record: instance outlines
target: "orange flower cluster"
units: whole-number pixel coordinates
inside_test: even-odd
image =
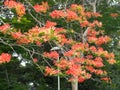
[[[70,64],[69,61],[68,61],[65,59],[60,59],[60,60],[59,64],[58,62],[54,62],[55,64],[55,66],[57,66],[62,70],[64,70],[68,68]]]
[[[64,18],[66,15],[64,11],[62,10],[55,10],[51,12],[50,15],[52,18],[56,18],[59,19],[60,18]]]
[[[84,9],[81,5],[73,4],[70,6],[70,10],[71,10],[81,15],[82,17],[84,14]]]
[[[89,43],[96,43],[94,44],[101,46],[99,45],[105,44],[110,41],[111,41],[110,37],[106,36],[99,36],[100,32],[96,32],[94,29],[92,30],[89,29],[87,33],[87,38]]]
[[[74,81],[73,77],[78,77],[78,81],[81,82],[85,81],[86,79],[90,79],[92,75],[85,70],[84,68],[85,68],[82,64],[86,63],[85,62],[85,60],[81,58],[73,58],[75,59],[68,60],[64,59],[60,59],[60,61],[55,63],[56,66],[60,68],[61,72],[62,72],[67,75],[68,75],[72,76],[69,78],[69,81]]]
[[[103,36],[99,37],[95,43],[98,45],[101,45],[106,43],[110,41],[111,40],[110,37],[106,36]]]
[[[12,38],[17,39],[19,39],[23,36],[21,32],[20,31],[18,32],[12,32],[11,34]]]
[[[10,25],[6,23],[7,24],[5,24],[1,26],[0,27],[0,32],[5,33],[3,34],[8,33],[6,32],[10,29]]]
[[[117,13],[111,13],[110,16],[114,17],[118,17],[120,15]]]
[[[46,2],[42,2],[42,4],[41,5],[37,4],[33,6],[34,10],[37,12],[41,12],[46,13],[46,12],[49,8],[48,3]]]
[[[96,20],[91,23],[86,20],[82,21],[80,23],[81,28],[82,27],[89,27],[93,28],[97,26],[98,27],[102,27],[102,23],[97,21]]]
[[[59,42],[61,46],[62,44],[62,46],[66,44],[70,44],[74,41],[73,40],[66,38],[67,37],[63,34],[59,34],[58,32],[58,35],[56,37],[58,41],[58,44]]]
[[[10,54],[6,53],[2,53],[0,56],[0,64],[4,63],[8,62],[6,63],[10,62],[11,56]]]
[[[7,6],[7,7],[13,9],[11,8],[15,8],[17,15],[21,16],[25,15],[25,8],[23,4],[19,2],[17,2],[13,0],[5,0],[4,5]]]
[[[102,77],[101,80],[108,82],[110,81],[110,78],[106,77]]]
[[[70,10],[66,10],[66,12],[62,10],[54,10],[54,11],[50,13],[50,16],[53,18],[58,18],[56,19],[62,18],[66,18],[68,20],[66,21],[70,21],[77,20],[78,19],[78,15],[74,12]]]
[[[88,47],[88,46],[87,42],[86,44],[81,43],[77,43],[73,45],[72,45],[71,49],[77,51],[83,51],[86,50],[84,49]]]
[[[66,11],[64,10],[55,10],[50,13],[50,16],[53,18],[58,18],[56,19],[62,18],[66,18],[68,22],[69,21],[79,20],[79,16],[77,14],[78,10],[80,13],[83,8],[81,6],[75,5],[71,5],[71,8],[70,9],[66,9]],[[75,8],[72,8],[73,7]]]
[[[61,72],[58,71],[60,70],[56,70],[53,68],[51,68],[47,66],[45,69],[45,73],[46,77],[48,75],[52,76],[50,75],[55,75]]]
[[[98,13],[90,12],[85,12],[85,16],[88,18],[95,17],[102,17],[102,15]]]
[[[98,48],[94,46],[90,46],[87,44],[78,43],[76,44],[77,43],[73,44],[72,43],[71,50],[67,51],[63,53],[64,57],[60,58],[60,60],[59,61],[55,60],[53,64],[57,67],[59,67],[61,74],[64,73],[62,74],[70,75],[69,81],[74,81],[74,78],[72,77],[78,77],[78,81],[82,83],[83,82],[86,80],[91,78],[93,73],[97,75],[106,76],[107,74],[108,73],[104,70],[102,70],[102,67],[106,66],[104,65],[104,61],[105,57],[107,62],[108,61],[109,64],[113,64],[117,62],[114,59],[114,54],[112,53],[108,53],[108,52],[103,50],[103,48],[99,48],[98,46]],[[58,58],[58,54],[57,52],[53,52],[55,53],[43,54],[46,56],[53,59],[58,59],[57,56]],[[88,55],[84,57],[83,57],[82,53],[85,52],[89,52],[90,55]],[[49,74],[52,72],[46,71],[47,74]],[[97,55],[96,58],[93,56],[95,54]],[[94,34],[98,34],[97,32],[93,32]],[[52,74],[54,75],[58,74],[56,73]],[[54,71],[57,71],[55,68]],[[94,54],[92,55],[93,52]],[[90,53],[91,52],[91,55]]]
[[[54,61],[55,66],[59,67],[60,68],[59,73],[63,74],[61,73],[63,73],[67,75],[70,75],[71,77],[70,76],[69,81],[74,81],[73,77],[78,77],[78,81],[81,82],[85,81],[86,79],[90,79],[92,75],[89,73],[85,71],[87,70],[82,69],[85,67],[79,64],[80,63],[82,59],[77,58],[69,61],[65,59],[61,58],[63,59],[60,59],[59,63],[58,61]],[[58,74],[58,70],[51,68],[46,67],[45,74],[46,75],[57,75]]]
[[[46,28],[48,28],[56,26],[58,24],[55,22],[47,21],[45,25]]]
[[[91,46],[90,49],[90,51],[100,57],[102,57],[106,58],[108,63],[111,64],[115,64],[116,62],[115,58],[113,53],[108,53],[108,51],[106,51],[102,48],[97,47],[99,48],[97,48],[93,46]],[[99,63],[103,60],[99,60],[100,62]],[[98,63],[98,60],[97,61]],[[102,63],[101,64],[102,66]],[[97,66],[98,66],[98,65],[97,64]]]
[[[75,20],[79,21],[81,27],[88,27],[86,26],[95,27],[97,25],[99,27],[103,26],[102,25],[101,22],[94,21],[93,23],[89,23],[87,20],[87,18],[95,17],[99,17],[103,16],[98,13],[89,12],[85,12],[83,7],[81,5],[73,4],[72,4],[69,9],[63,10],[55,10],[50,13],[50,16],[55,19],[65,18],[67,22],[68,21],[75,21]]]
[[[70,50],[64,53],[64,55],[68,57],[69,57],[73,56],[75,52],[72,50]]]
[[[16,4],[15,0],[5,0],[4,5],[10,8],[15,8]]]
[[[28,32],[22,33],[21,33],[20,29],[19,31],[15,31],[15,29],[13,30],[11,30],[8,32],[9,28],[10,30],[10,25],[9,24],[5,24],[1,26],[0,27],[0,32],[2,32],[2,33],[10,35],[11,37],[17,41],[17,43],[22,44],[36,43],[36,45],[40,45],[44,42],[46,42],[52,39],[53,39],[57,40],[55,41],[61,43],[61,45],[67,44],[72,42],[72,41],[71,39],[67,39],[65,35],[64,36],[65,30],[66,29],[60,28],[55,28],[54,26],[58,24],[56,22],[46,21],[46,22],[45,26],[40,28],[41,27],[36,26],[31,29],[28,30]]]
[[[77,20],[78,19],[78,15],[74,12],[69,10],[66,11],[67,14],[66,19],[67,17],[67,21]]]
[[[37,26],[35,27],[34,27],[27,32],[23,34],[19,31],[20,32],[12,32],[11,35],[13,38],[17,40],[17,43],[22,44],[28,44],[32,42],[37,43],[35,44],[40,45],[41,42],[39,41],[48,41],[49,39],[49,35],[47,34],[50,34],[50,29],[44,28],[40,28]],[[45,35],[47,36],[44,36]]]
[[[67,75],[71,75],[75,77],[80,75],[81,73],[81,75],[85,73],[82,69],[81,71],[81,66],[76,64],[72,64],[74,65],[69,66],[69,68],[66,72]]]
[[[90,25],[91,24],[87,21],[82,21],[84,22],[80,22],[80,26],[82,27],[86,27]]]
[[[44,55],[46,57],[54,59],[58,59],[59,58],[59,54],[55,51],[53,51],[49,53],[45,52]]]

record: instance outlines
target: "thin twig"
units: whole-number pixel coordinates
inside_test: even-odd
[[[10,86],[10,82],[8,74],[7,67],[5,65],[5,73],[8,85],[9,86]]]
[[[28,9],[28,11],[29,13],[34,20],[38,23],[40,27],[44,26],[44,24],[40,22],[37,18],[36,19]]]
[[[0,21],[4,24],[6,23],[0,18]]]
[[[0,42],[3,43],[3,44],[9,46],[15,53],[15,51],[11,44],[9,44],[6,42],[1,38],[0,37]]]

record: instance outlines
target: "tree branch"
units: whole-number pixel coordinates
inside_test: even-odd
[[[28,11],[32,18],[38,23],[40,27],[44,26],[44,24],[40,22],[37,18],[34,17],[30,11]]]
[[[10,81],[8,75],[7,67],[5,65],[5,73],[8,85],[9,88],[10,85]]]
[[[92,3],[88,0],[86,0],[87,3],[92,6]]]
[[[83,39],[83,43],[85,43],[87,40],[87,33],[90,28],[91,27],[88,27],[83,34],[82,41]]]

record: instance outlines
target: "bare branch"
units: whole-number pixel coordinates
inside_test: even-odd
[[[38,20],[35,16],[34,17],[28,8],[28,12],[34,20],[38,23],[40,27],[43,26],[44,26],[44,24]],[[29,4],[29,6],[33,8],[33,6],[28,0],[24,0]]]
[[[4,24],[6,23],[0,18],[0,21]]]
[[[82,39],[84,44],[87,40],[87,33],[90,28],[91,27],[88,27],[83,34],[83,38]]]
[[[92,6],[92,2],[91,4],[90,0],[86,0],[87,3]]]
[[[97,1],[97,0],[95,0],[94,2],[96,5]]]
[[[3,44],[9,46],[15,53],[15,51],[11,44],[9,44],[6,42],[1,38],[0,37],[0,42],[3,43]]]
[[[94,14],[95,12],[96,14],[96,8],[97,0],[93,1],[95,2],[90,2],[90,0],[86,0],[87,3],[91,6],[92,6]]]
[[[28,11],[32,18],[38,23],[40,27],[44,26],[44,24],[40,22],[37,18],[34,17],[30,11]]]

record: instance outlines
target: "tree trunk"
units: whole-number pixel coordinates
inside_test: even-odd
[[[78,78],[75,78],[73,82],[71,82],[72,88],[72,90],[78,90]]]
[[[93,12],[96,13],[96,3],[93,3]]]

